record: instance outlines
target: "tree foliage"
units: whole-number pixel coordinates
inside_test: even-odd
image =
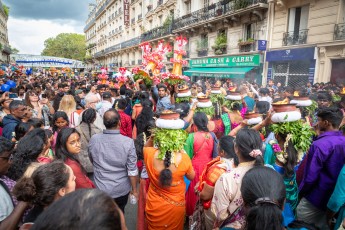
[[[44,49],[41,54],[41,55],[67,58],[79,60],[83,60],[86,54],[86,48],[85,39],[84,35],[80,34],[72,33],[62,33],[53,38],[48,38],[44,43],[45,48]]]
[[[10,46],[11,52],[11,54],[18,54],[20,52],[17,48]]]
[[[3,3],[2,4],[4,12],[8,18],[9,14],[10,8],[6,5]]]

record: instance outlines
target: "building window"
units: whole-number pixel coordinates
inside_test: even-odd
[[[158,19],[159,23],[159,26],[163,24],[162,17],[162,15],[158,16],[159,21]]]
[[[246,41],[254,39],[254,34],[255,28],[254,30],[255,25],[253,24],[247,24],[246,26],[245,24],[244,38]]]
[[[186,8],[186,14],[192,13],[191,12],[191,1],[189,1],[185,3],[186,5],[185,10]]]
[[[308,5],[300,7],[292,8],[289,9],[288,29],[287,33],[284,34],[283,43],[285,45],[289,45],[302,44],[306,43],[307,40],[308,28],[309,6],[310,5]]]
[[[204,0],[204,7],[208,7],[209,5],[209,0]]]

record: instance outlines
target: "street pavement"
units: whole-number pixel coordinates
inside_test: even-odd
[[[128,202],[125,208],[125,217],[126,223],[128,230],[134,230],[136,229],[137,219],[137,204],[133,205],[134,204],[130,204],[129,199]]]

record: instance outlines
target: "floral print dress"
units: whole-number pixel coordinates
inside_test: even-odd
[[[214,191],[214,195],[212,200],[211,209],[212,212],[216,218],[216,226],[220,227],[222,224],[232,213],[237,213],[231,217],[230,223],[225,224],[224,227],[228,227],[236,229],[240,229],[244,226],[245,222],[245,217],[243,212],[238,212],[239,208],[243,206],[243,201],[240,189],[241,187],[242,179],[246,172],[253,168],[255,161],[245,162],[239,164],[237,168],[233,169],[231,172],[225,173],[220,177],[216,183]]]

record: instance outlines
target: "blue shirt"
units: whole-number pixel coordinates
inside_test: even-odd
[[[171,103],[169,96],[164,96],[166,97],[160,98],[158,95],[158,90],[156,86],[153,90],[153,93],[159,98],[156,105],[156,110],[158,111],[169,110],[174,109],[174,105],[172,104]]]

